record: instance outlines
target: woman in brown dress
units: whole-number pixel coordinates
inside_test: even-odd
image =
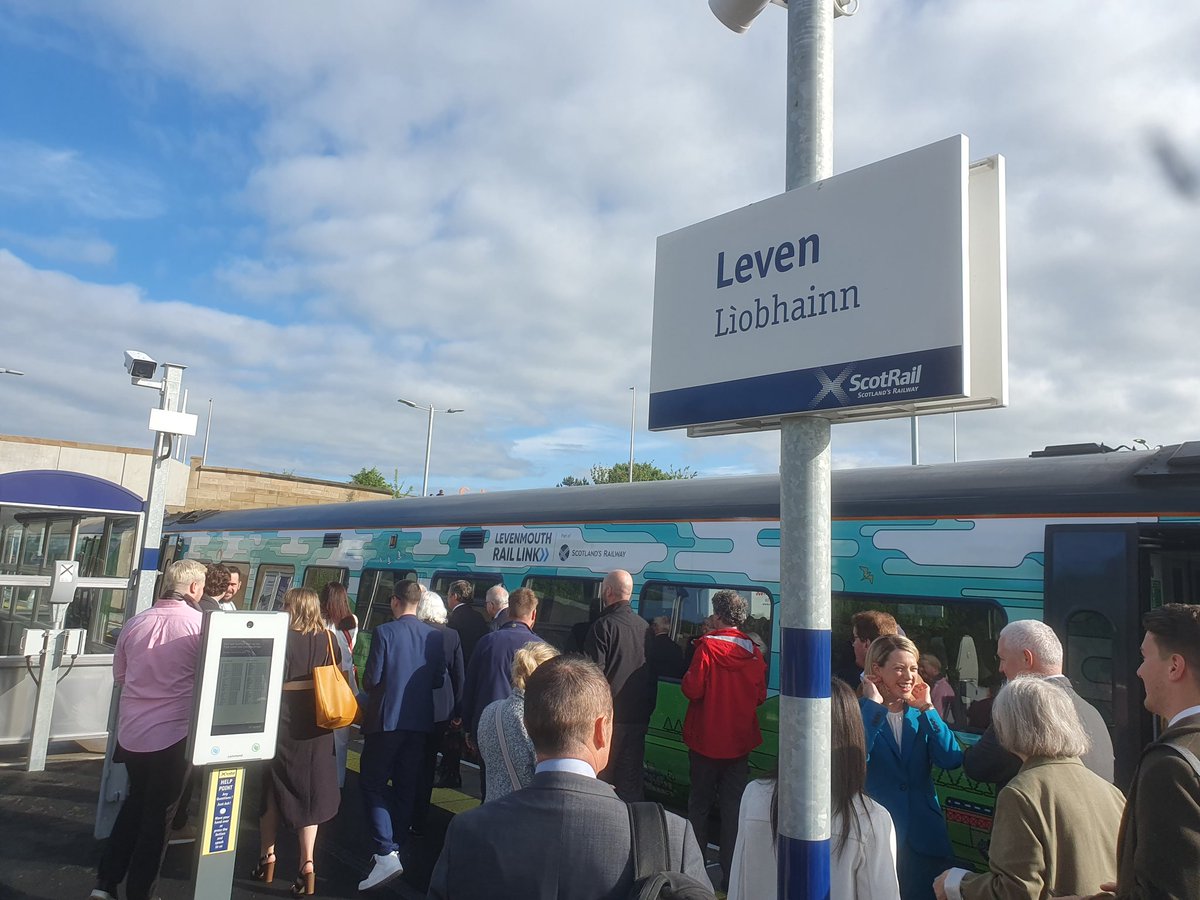
[[[285,594],[283,604],[291,619],[284,670],[284,682],[276,754],[264,776],[260,826],[260,862],[253,876],[269,884],[274,875],[276,835],[281,826],[298,834],[301,866],[292,890],[295,896],[313,895],[315,884],[313,861],[318,825],[334,817],[340,804],[333,731],[316,726],[312,674],[313,667],[340,663],[340,648],[324,625],[317,594],[308,588],[292,588]]]

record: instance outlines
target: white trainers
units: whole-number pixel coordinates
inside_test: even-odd
[[[359,883],[358,888],[361,891],[369,890],[387,883],[403,874],[403,867],[399,859],[397,852],[393,852],[385,855],[373,855],[373,868],[366,878]]]

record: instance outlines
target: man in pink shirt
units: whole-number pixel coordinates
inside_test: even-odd
[[[162,599],[124,624],[114,653],[113,680],[122,685],[114,760],[126,764],[130,788],[100,861],[96,886],[90,900],[115,900],[118,885],[125,879],[127,900],[151,900],[167,844],[167,827],[175,812],[190,769],[186,751],[203,617],[193,605],[204,595],[206,566],[190,559],[171,563],[164,574]]]

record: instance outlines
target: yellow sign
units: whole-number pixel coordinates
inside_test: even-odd
[[[214,769],[209,774],[207,803],[202,835],[201,854],[206,855],[236,851],[236,839],[245,772],[244,768]]]

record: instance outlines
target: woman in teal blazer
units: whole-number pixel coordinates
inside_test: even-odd
[[[868,794],[890,812],[897,835],[897,866],[902,900],[933,900],[933,882],[954,860],[945,824],[931,776],[932,766],[953,770],[961,765],[963,755],[949,727],[944,723],[929,700],[929,689],[918,674],[919,652],[911,640],[897,634],[878,637],[867,651],[861,705],[868,756],[866,789]]]

